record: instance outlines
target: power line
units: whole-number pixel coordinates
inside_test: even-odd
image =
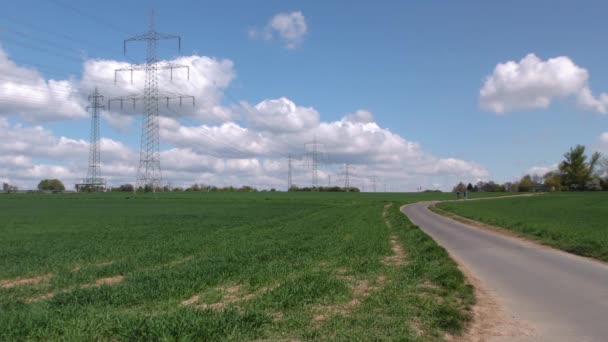
[[[107,27],[112,29],[122,34],[129,34],[125,31],[111,22],[104,19],[83,11],[76,7],[70,5],[58,0],[49,0],[52,2],[62,7],[69,9],[74,12],[84,17],[87,17],[100,24]]]

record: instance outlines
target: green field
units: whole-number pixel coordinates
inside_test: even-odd
[[[494,200],[450,202],[439,203],[437,207],[464,217],[492,225],[508,229],[527,237],[569,252],[608,261],[608,192],[588,192],[586,193],[563,193],[545,194],[540,196],[498,199]]]
[[[109,194],[20,195],[0,195],[0,340],[292,340],[409,340],[414,341],[443,340],[447,334],[459,334],[469,317],[469,309],[474,300],[473,291],[446,253],[398,211],[401,204],[423,200],[452,198],[452,194],[256,193],[250,194],[168,193],[155,195]]]

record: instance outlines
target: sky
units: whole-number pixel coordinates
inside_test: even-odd
[[[414,191],[421,188],[449,190],[456,182],[512,181],[528,173],[540,174],[555,168],[569,148],[577,144],[608,154],[608,70],[604,67],[608,51],[601,42],[608,30],[603,14],[608,4],[600,1],[515,1],[505,2],[469,1],[452,2],[358,1],[114,1],[24,0],[5,5],[0,15],[0,180],[29,190],[44,178],[61,178],[69,189],[87,175],[91,113],[86,111],[88,95],[97,87],[107,99],[143,91],[144,72],[135,72],[133,84],[128,74],[122,73],[114,83],[114,70],[146,61],[145,43],[133,42],[123,55],[123,40],[147,32],[152,10],[158,32],[182,36],[181,52],[174,41],[159,41],[157,59],[190,66],[190,79],[176,69],[171,81],[168,72],[159,72],[159,90],[196,96],[194,108],[172,104],[168,110],[161,105],[160,132],[163,181],[177,187],[198,183],[285,189],[287,182],[287,156],[294,156],[293,183],[304,187],[311,184],[311,167],[305,144],[315,139],[323,145],[319,184],[343,185],[344,163],[349,165],[351,184],[369,191]],[[135,181],[138,165],[142,112],[141,102],[134,110],[115,106],[101,112],[101,172],[111,186]]]

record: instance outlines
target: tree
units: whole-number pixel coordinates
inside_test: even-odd
[[[18,190],[17,186],[12,185],[8,183],[3,183],[3,185],[2,190],[7,193],[16,192]]]
[[[502,186],[505,192],[517,192],[518,190],[517,183],[515,183],[507,181]]]
[[[592,177],[585,185],[585,189],[591,191],[598,191],[602,190],[602,188],[601,179],[598,177]]]
[[[131,184],[123,184],[118,187],[112,188],[112,191],[115,192],[133,192],[134,190],[134,186]]]
[[[197,192],[201,190],[200,186],[198,186],[200,185],[196,183],[194,184],[188,188],[187,187],[186,191],[190,191]]]
[[[562,178],[560,172],[550,171],[543,176],[544,182],[544,184],[548,187],[549,187],[550,191],[559,191],[561,190]]]
[[[593,153],[589,161],[587,161],[587,157],[585,154],[585,146],[581,145],[577,145],[564,154],[564,160],[559,165],[559,170],[561,174],[563,184],[567,189],[577,191],[587,190],[586,189],[587,184],[591,181],[594,174],[594,171],[602,155],[598,152]]]
[[[472,184],[470,182],[467,186],[467,191],[471,192],[472,190],[473,192],[474,188]]]
[[[61,191],[65,190],[65,187],[61,181],[57,179],[43,179],[38,185],[38,189],[40,190],[55,191]]]
[[[600,184],[602,191],[608,191],[608,177],[607,177],[603,179],[600,179]]]
[[[521,178],[521,179],[518,184],[518,191],[521,192],[531,192],[533,189],[534,183],[531,176],[530,175],[526,175]]]
[[[455,187],[454,185],[453,192],[465,192],[467,188],[465,184],[461,182],[459,182]]]

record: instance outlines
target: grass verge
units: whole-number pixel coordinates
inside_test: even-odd
[[[574,254],[608,261],[608,209],[608,193],[558,193],[539,196],[497,199],[478,201],[444,202],[436,204],[436,212],[445,214],[446,212],[486,224],[502,228],[513,232],[519,235]]]

